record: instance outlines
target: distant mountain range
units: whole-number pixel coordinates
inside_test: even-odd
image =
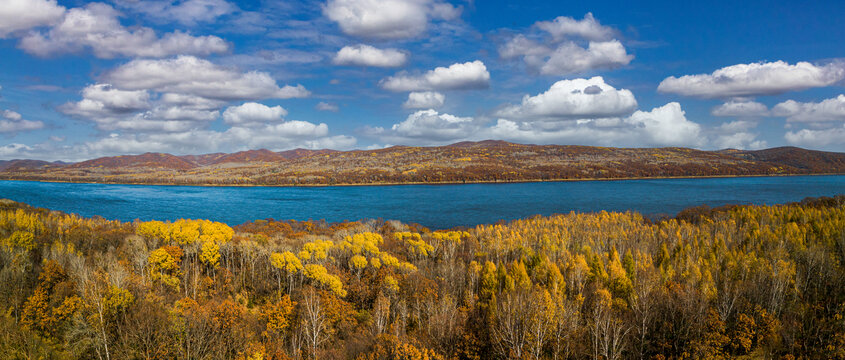
[[[480,182],[535,181],[550,180],[769,175],[845,173],[845,154],[784,147],[753,151],[729,149],[717,151],[706,151],[684,148],[616,148],[581,146],[527,145],[493,140],[476,142],[464,142],[438,147],[420,147],[398,146],[383,149],[346,151],[298,149],[278,152],[263,149],[238,152],[179,156],[162,153],[105,157],[74,163],[21,160],[0,161],[0,179],[118,183],[221,185],[309,185]]]

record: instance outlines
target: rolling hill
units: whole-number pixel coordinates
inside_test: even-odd
[[[732,176],[845,173],[845,154],[786,147],[752,151],[736,150],[705,151],[685,148],[619,148],[549,145],[528,145],[489,140],[478,142],[464,142],[438,147],[420,147],[398,146],[383,149],[343,151],[298,149],[279,152],[262,149],[226,154],[222,153],[180,156],[160,153],[106,157],[70,164],[54,163],[32,160],[17,160],[0,162],[0,179],[118,183],[223,185],[308,185],[490,182],[667,177]]]

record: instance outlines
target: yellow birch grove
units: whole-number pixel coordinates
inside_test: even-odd
[[[122,222],[75,216],[0,200],[0,357],[11,359],[412,359],[785,359],[845,358],[845,195],[774,206],[693,207],[672,218],[648,219],[635,212],[575,213],[536,217],[464,229],[431,230],[418,225],[387,221],[342,222],[259,220],[233,227],[209,220]]]

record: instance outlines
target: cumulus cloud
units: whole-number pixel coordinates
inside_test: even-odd
[[[625,118],[610,118],[582,119],[554,122],[518,121],[507,119],[498,119],[496,124],[482,132],[486,137],[533,143],[546,143],[592,145],[619,146],[701,146],[705,143],[700,135],[701,126],[686,119],[685,114],[679,103],[670,103],[660,107],[655,108],[650,111],[637,111]]]
[[[598,69],[612,69],[627,65],[635,58],[628,53],[620,41],[612,38],[615,32],[612,28],[600,24],[589,12],[582,21],[567,17],[559,17],[552,21],[536,22],[532,30],[525,34],[519,34],[511,38],[499,48],[499,55],[505,59],[522,58],[528,67],[545,75],[564,75],[587,72]]]
[[[376,127],[367,129],[366,135],[377,139],[381,142],[406,145],[437,145],[467,140],[499,139],[527,143],[595,145],[610,146],[685,146],[699,147],[707,144],[707,136],[700,125],[687,119],[680,105],[674,102],[648,111],[636,111],[625,117],[599,117],[561,118],[556,121],[546,121],[529,118],[521,119],[500,118],[490,125],[486,118],[461,117],[436,111],[431,109],[418,111],[410,115],[406,119],[387,128]]]
[[[66,114],[91,121],[96,124],[99,129],[109,131],[118,130],[178,132],[205,127],[219,117],[219,110],[226,102],[188,94],[176,93],[165,93],[153,100],[149,90],[122,90],[110,84],[93,84],[82,90],[82,100],[61,105],[60,110]],[[247,103],[240,106],[228,108],[224,114],[224,122],[235,125],[250,126],[279,120],[288,113],[278,106],[272,108],[256,103]]]
[[[724,123],[713,130],[714,137],[712,141],[712,147],[719,149],[749,149],[754,150],[768,147],[767,141],[757,139],[758,135],[750,131],[757,126],[757,122],[745,120],[738,120]]]
[[[44,154],[35,154],[33,151],[33,147],[24,144],[16,143],[13,143],[1,146],[0,147],[0,157],[7,158],[36,158],[39,156]]]
[[[429,22],[433,19],[452,20],[460,15],[461,10],[445,2],[434,0],[330,0],[323,8],[323,13],[331,20],[337,23],[340,28],[345,34],[367,38],[390,39],[410,38],[420,35],[427,29]]]
[[[614,124],[600,124],[590,121],[560,123],[553,127],[544,126],[538,123],[523,121],[516,121],[505,119],[498,119],[496,123],[484,131],[488,138],[499,139],[525,143],[548,144],[597,145],[621,146],[629,144],[623,142],[629,134],[625,131],[618,128],[618,121]]]
[[[237,106],[233,106],[226,109],[223,113],[224,122],[231,125],[246,126],[253,126],[274,123],[284,121],[284,117],[288,114],[287,110],[279,106],[270,107],[259,103],[250,102]]]
[[[126,91],[117,89],[108,84],[96,84],[85,87],[82,91],[82,97],[81,101],[66,103],[58,108],[66,114],[93,121],[100,129],[111,130],[128,125],[126,121],[136,113],[152,109],[150,94],[146,90],[134,91]],[[144,124],[149,125],[148,119]]]
[[[584,72],[596,69],[611,69],[627,65],[633,60],[633,55],[629,55],[621,43],[617,40],[612,40],[601,42],[590,42],[586,49],[572,42],[562,44],[550,54],[545,62],[540,68],[541,73],[547,75],[561,75]]]
[[[362,66],[383,67],[398,67],[404,65],[408,59],[408,53],[395,49],[390,48],[386,49],[379,49],[369,45],[359,44],[360,45],[346,46],[338,51],[333,60],[333,64],[340,65]]]
[[[57,0],[5,0],[0,8],[0,39],[7,37],[12,34],[41,26],[52,25],[61,19],[65,12],[65,8],[57,4]]]
[[[716,107],[711,110],[711,114],[714,116],[723,117],[758,117],[767,116],[769,113],[768,109],[765,104],[749,100],[732,100]]]
[[[337,104],[325,102],[319,102],[314,108],[320,111],[338,112],[339,108]]]
[[[287,150],[295,148],[320,149],[327,148],[345,150],[353,148],[357,142],[356,138],[343,135],[330,135],[328,125],[321,123],[317,124],[304,121],[290,120],[255,126],[244,126],[236,125],[221,131],[193,128],[182,131],[166,132],[155,131],[139,132],[114,132],[95,140],[74,144],[64,144],[53,141],[35,145],[13,144],[0,147],[0,157],[11,158],[26,158],[50,160],[80,161],[102,156],[137,154],[148,152],[163,152],[177,154],[194,154],[218,152],[229,152],[265,148],[275,151]]]
[[[177,22],[186,25],[194,25],[198,23],[211,22],[222,16],[238,10],[236,6],[224,0],[179,0],[175,1],[169,0],[160,1],[152,0],[141,1],[135,0],[114,0],[118,7],[124,8],[139,13],[147,15],[151,20],[160,22],[164,21]]]
[[[480,89],[489,87],[490,75],[484,63],[478,60],[471,62],[453,64],[448,67],[438,67],[423,74],[419,75],[415,75],[401,74],[383,79],[379,84],[385,89],[396,92],[413,91],[438,90],[449,90]]]
[[[573,36],[583,38],[592,41],[603,41],[611,39],[615,33],[614,29],[610,27],[602,25],[594,17],[592,13],[587,13],[582,20],[577,20],[571,17],[560,16],[551,21],[542,21],[535,24],[536,27],[549,33],[553,38],[558,40]]]
[[[209,110],[220,109],[225,105],[225,101],[209,99],[198,96],[175,93],[164,93],[159,97],[159,101],[164,104],[172,106],[178,106],[184,108],[198,110]]]
[[[445,101],[445,95],[441,93],[428,91],[430,92],[413,92],[409,93],[407,101],[403,103],[403,107],[409,109],[435,109],[441,107]]]
[[[127,90],[137,90],[148,89],[157,91],[192,95],[210,99],[223,100],[253,100],[273,98],[281,99],[306,97],[311,93],[300,85],[279,87],[274,79],[267,73],[254,71],[245,73],[217,65],[209,61],[191,56],[180,56],[172,59],[153,60],[145,59],[132,61],[115,69],[106,75],[106,79],[116,87]]]
[[[732,65],[719,69],[710,74],[687,75],[679,77],[669,77],[663,80],[658,87],[658,91],[665,93],[674,93],[679,95],[706,98],[721,98],[745,96],[772,95],[792,91],[829,86],[845,78],[845,65],[840,62],[831,63],[826,65],[815,65],[808,62],[799,62],[793,65],[782,61]]]
[[[99,129],[110,134],[97,140],[61,147],[54,142],[9,150],[39,158],[48,158],[59,150],[76,160],[100,156],[131,154],[153,151],[187,154],[210,152],[227,152],[261,148],[281,150],[299,147],[348,149],[358,142],[354,137],[330,134],[326,124],[286,119],[288,111],[280,106],[269,106],[251,100],[275,98],[280,99],[305,96],[309,93],[301,86],[279,87],[268,74],[260,72],[243,72],[189,56],[181,56],[176,58],[159,60],[141,59],[131,61],[102,76],[103,83],[88,85],[81,92],[81,100],[62,105],[58,108],[66,114],[89,121]],[[227,127],[221,130],[211,129],[211,124],[221,118]],[[233,101],[243,102],[225,107]]]
[[[44,126],[43,122],[39,121],[35,121],[25,120],[21,114],[11,110],[0,111],[0,133],[11,134],[15,134],[19,132],[35,130],[43,128]]]
[[[138,59],[125,64],[104,75],[105,82],[87,86],[81,91],[82,99],[62,105],[58,108],[66,114],[92,122],[98,129],[106,131],[125,131],[131,133],[180,133],[206,128],[220,116],[224,106],[231,101],[245,101],[267,99],[283,99],[306,96],[310,93],[301,85],[279,87],[269,74],[261,72],[244,72],[214,64],[209,61],[190,56],[182,56],[172,59]],[[254,128],[269,123],[279,123],[288,112],[279,106],[271,107],[252,102],[227,108],[222,119],[229,125]]]
[[[119,19],[120,13],[110,6],[102,3],[91,3],[82,8],[74,8],[67,11],[62,21],[45,33],[33,32],[22,38],[18,47],[32,54],[39,56],[48,56],[56,54],[78,52],[90,48],[94,55],[101,58],[128,57],[165,57],[177,54],[204,55],[228,52],[229,44],[217,36],[195,36],[179,31],[168,33],[159,38],[152,28],[140,27],[131,30],[121,25]]]
[[[219,112],[214,108],[213,104],[199,99],[187,96],[174,94],[164,94],[158,102],[151,101],[150,94],[147,90],[128,91],[118,89],[108,84],[93,84],[82,90],[82,99],[77,102],[69,102],[58,108],[66,114],[93,122],[100,130],[124,130],[178,132],[202,126],[201,124],[213,121],[219,116]]]
[[[686,119],[685,113],[681,108],[680,104],[676,102],[672,102],[661,107],[655,108],[649,112],[637,111],[624,121],[632,125],[641,130],[643,137],[642,141],[646,144],[658,146],[701,146],[703,142],[699,135],[701,129],[699,125]]]
[[[288,121],[282,123],[256,127],[233,127],[225,131],[202,130],[168,133],[121,134],[115,133],[97,140],[70,147],[71,155],[77,160],[101,156],[136,154],[152,151],[179,154],[193,154],[225,151],[229,152],[265,148],[275,151],[297,148],[318,149],[328,148],[337,149],[351,149],[358,141],[353,137],[341,135],[328,137],[328,126],[324,124],[317,124],[301,121]]]
[[[376,136],[385,141],[393,142],[408,145],[418,144],[425,145],[443,144],[470,137],[481,128],[480,123],[471,117],[461,117],[444,113],[439,113],[435,110],[421,110],[409,115],[404,121],[394,124],[390,129],[378,128],[369,129],[369,135]]]
[[[835,146],[841,147],[841,146],[845,145],[845,126],[841,126],[833,128],[821,130],[803,129],[796,131],[788,131],[784,137],[787,142],[793,145],[814,148],[825,148]]]
[[[598,76],[588,79],[561,80],[552,85],[548,91],[534,96],[525,96],[522,100],[521,104],[508,106],[496,112],[496,116],[513,120],[558,120],[603,118],[618,117],[630,114],[636,109],[637,105],[636,99],[630,90],[624,89],[617,89],[605,83],[602,77]]]
[[[824,100],[820,102],[799,102],[792,100],[788,100],[775,105],[772,110],[773,116],[786,117],[788,122],[820,123],[829,122],[845,122],[845,95],[840,95],[834,98]]]

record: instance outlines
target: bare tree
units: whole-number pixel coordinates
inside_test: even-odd
[[[513,291],[504,294],[498,302],[496,310],[496,318],[492,333],[497,349],[502,356],[507,358],[522,359],[525,354],[529,339],[529,329],[530,315],[528,309],[532,301],[521,291]]]
[[[618,319],[613,308],[610,295],[606,290],[601,289],[596,292],[596,298],[594,301],[589,327],[592,333],[593,357],[595,359],[616,360],[621,358],[624,345],[624,340],[631,328]]]
[[[303,308],[302,309],[301,328],[307,345],[309,349],[309,355],[313,358],[317,359],[317,352],[322,343],[328,340],[328,321],[322,308],[319,294],[313,289],[309,289],[304,292],[304,297],[301,303]]]
[[[388,298],[379,293],[376,299],[373,309],[373,332],[376,336],[383,333],[389,321],[390,313],[390,303]]]

